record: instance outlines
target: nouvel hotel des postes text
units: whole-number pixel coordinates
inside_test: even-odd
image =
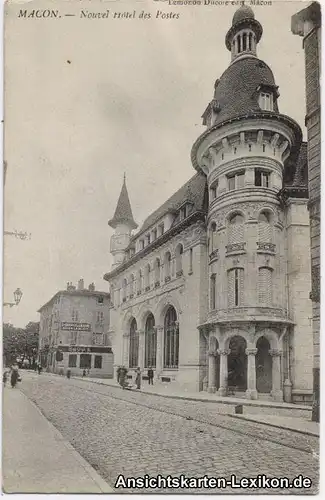
[[[65,374],[69,368],[72,375],[81,375],[85,369],[87,375],[104,378],[113,378],[113,355],[108,336],[110,311],[110,295],[106,292],[96,291],[93,283],[89,285],[88,289],[84,289],[84,281],[80,279],[76,288],[72,283],[67,283],[67,289],[58,292],[44,305],[39,309],[40,317],[39,350],[39,361],[47,370],[58,374]]]
[[[299,124],[279,111],[279,91],[271,68],[257,56],[257,52],[263,29],[249,6],[241,6],[234,14],[231,26],[226,35],[226,46],[232,55],[229,66],[215,83],[213,97],[203,113],[203,124],[207,127],[192,146],[191,158],[196,174],[161,206],[149,215],[137,232],[124,179],[114,216],[108,223],[114,230],[111,240],[112,268],[103,278],[109,282],[111,298],[110,335],[114,357],[114,366],[125,365],[131,374],[138,366],[143,370],[153,367],[157,383],[165,383],[191,391],[215,392],[222,396],[233,394],[249,398],[293,402],[312,402],[313,343],[311,319],[310,225],[307,206],[308,194],[307,145],[303,140]]]

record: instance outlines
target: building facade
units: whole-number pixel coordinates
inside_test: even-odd
[[[111,251],[114,260],[112,270],[103,277],[109,282],[112,300],[111,319],[111,335],[116,365],[123,364],[131,370],[139,366],[143,370],[153,367],[157,381],[175,384],[189,391],[209,390],[223,396],[230,394],[244,395],[248,398],[309,402],[312,397],[312,340],[310,288],[309,223],[307,205],[308,200],[306,143],[302,143],[302,131],[295,121],[279,112],[277,87],[271,69],[257,57],[257,46],[262,34],[262,28],[250,7],[242,6],[234,15],[232,25],[226,36],[226,47],[231,53],[231,64],[215,83],[213,98],[203,113],[203,124],[207,127],[193,146],[191,154],[192,163],[197,172],[185,185],[145,220],[138,232],[132,233],[136,228],[124,180],[114,217],[108,223],[115,230],[111,240]]]
[[[44,368],[54,373],[65,374],[70,368],[72,375],[82,375],[84,369],[90,376],[106,378],[113,378],[113,355],[109,339],[110,297],[108,293],[95,290],[94,284],[89,285],[88,289],[84,289],[84,281],[80,279],[77,288],[68,282],[66,290],[57,292],[48,302],[39,309],[40,317],[39,346],[39,360]]]
[[[321,12],[319,3],[313,2],[312,4],[292,17],[292,33],[303,37],[303,45],[305,52],[306,96],[306,116],[305,120],[308,136],[308,150],[309,210],[311,234],[311,261],[312,283],[311,298],[313,306],[314,370],[314,397],[313,420],[319,421],[320,375],[320,228],[321,224],[320,217],[321,163],[320,145],[321,141],[320,131],[321,127],[320,96],[321,41]]]

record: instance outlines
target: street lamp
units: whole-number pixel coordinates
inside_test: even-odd
[[[23,293],[20,288],[17,288],[13,294],[14,296],[14,302],[6,302],[2,305],[11,307],[15,306],[18,306],[19,302],[20,303]]]

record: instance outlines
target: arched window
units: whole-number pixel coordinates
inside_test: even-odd
[[[148,291],[150,288],[150,273],[151,269],[150,268],[150,264],[147,264],[145,267],[144,279],[145,285],[145,291]]]
[[[261,242],[268,243],[272,241],[272,235],[271,218],[269,213],[264,211],[259,214],[258,221],[258,242]]]
[[[183,251],[183,246],[182,244],[178,244],[175,251],[176,261],[176,276],[181,276],[183,273],[182,261]]]
[[[130,334],[129,355],[129,366],[130,368],[134,368],[138,366],[139,343],[139,334],[137,330],[137,323],[135,319],[136,318],[133,318],[130,327]]]
[[[273,269],[266,267],[261,267],[258,271],[258,301],[260,305],[268,306],[272,306],[273,294]]]
[[[176,312],[173,306],[170,306],[167,311],[165,316],[164,323],[164,368],[178,368],[179,348],[179,331]]]
[[[227,282],[228,280],[228,307],[234,307],[243,305],[244,287],[244,269],[240,268],[233,268],[228,271]]]
[[[209,240],[210,246],[210,255],[216,248],[216,224],[214,221],[211,225],[210,230],[210,242]]]
[[[161,269],[160,263],[160,259],[158,258],[156,258],[154,266],[154,271],[155,287],[160,285],[160,267]]]
[[[145,368],[152,367],[152,368],[156,367],[156,357],[157,335],[155,325],[154,315],[150,313],[146,320],[145,331]]]
[[[230,244],[242,242],[244,241],[244,217],[240,214],[234,214],[236,215],[232,215],[228,222],[228,243]]]
[[[134,294],[134,277],[133,273],[130,277],[129,282],[129,288],[130,298],[133,298]]]
[[[171,255],[169,251],[167,252],[166,253],[164,259],[164,268],[165,282],[170,281],[171,275]]]
[[[127,279],[125,278],[122,283],[122,301],[124,302],[126,301],[127,289]]]

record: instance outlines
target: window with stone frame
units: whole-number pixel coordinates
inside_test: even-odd
[[[209,240],[209,253],[211,254],[217,248],[216,239],[216,224],[217,223],[213,222],[210,227]]]
[[[155,325],[155,321],[154,317],[152,313],[150,313],[146,320],[145,329],[145,365],[144,363],[145,368],[152,367],[152,368],[156,367],[156,359],[157,339],[157,335]]]
[[[227,274],[228,290],[228,307],[235,307],[243,305],[244,291],[244,268],[234,268],[229,270]]]
[[[69,368],[73,368],[77,367],[77,355],[75,354],[69,354],[68,361],[68,366]]]
[[[122,286],[122,301],[125,302],[127,297],[127,279],[125,279],[127,278],[123,279]]]
[[[210,277],[210,309],[213,310],[216,308],[216,274],[212,274]]]
[[[77,341],[77,332],[75,331],[71,331],[70,334],[70,345],[76,345]]]
[[[160,271],[161,267],[160,264],[160,260],[158,257],[155,259],[154,268],[154,273],[155,285],[159,283],[160,281]]]
[[[150,286],[150,276],[151,268],[150,270],[150,265],[149,263],[145,266],[144,275],[144,282],[145,290],[147,291]]]
[[[259,214],[258,219],[258,242],[267,243],[273,242],[272,241],[272,231],[271,218],[270,214],[266,211],[264,211]]]
[[[258,271],[258,301],[260,305],[267,306],[272,306],[273,294],[273,269],[266,267],[261,267]]]
[[[74,309],[73,308],[71,316],[72,318],[72,322],[78,322],[79,318],[79,315],[78,310]]]
[[[170,278],[171,274],[171,254],[169,251],[165,253],[164,260],[164,272],[165,280],[167,279],[165,278]]]
[[[79,367],[82,369],[90,369],[91,367],[91,354],[80,354],[80,363]]]
[[[244,242],[244,218],[242,214],[236,213],[231,216],[228,220],[227,228],[228,232],[228,244],[231,244]]]
[[[139,333],[137,330],[137,323],[134,317],[133,319],[130,326],[129,351],[129,366],[130,368],[134,368],[138,367],[139,345]]]
[[[260,169],[255,169],[255,186],[261,186],[259,187],[269,188],[270,186],[270,172],[265,171]]]
[[[102,369],[102,356],[100,355],[95,355],[94,358],[94,368],[98,369]]]
[[[210,187],[210,203],[211,203],[215,200],[217,196],[218,180],[217,180],[213,182]]]
[[[179,360],[179,328],[177,320],[177,315],[176,311],[173,306],[170,306],[167,311],[165,316],[164,323],[164,368],[178,368]]]
[[[233,174],[228,175],[227,177],[228,187],[228,191],[230,191],[240,189],[244,187],[244,181],[245,175],[244,171],[240,171]]]
[[[180,242],[175,249],[176,268],[176,275],[178,276],[182,274],[183,274],[183,262],[182,264],[183,256],[183,246]]]
[[[131,296],[135,295],[134,294],[134,283],[135,279],[133,274],[131,274],[129,281],[129,288],[130,298],[132,298]]]

